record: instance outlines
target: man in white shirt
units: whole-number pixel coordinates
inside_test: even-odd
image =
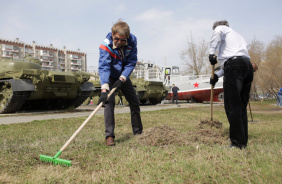
[[[250,57],[247,48],[247,44],[243,37],[239,34],[229,27],[229,23],[225,20],[221,21],[216,21],[213,25],[213,34],[210,41],[209,62],[210,60],[211,65],[215,65],[218,61],[220,65],[221,69],[213,76],[215,77],[209,81],[214,86],[218,80],[219,77],[224,76],[224,82],[223,86],[224,90],[224,105],[226,113],[230,126],[230,137],[231,143],[230,148],[236,147],[242,149],[247,146],[248,138],[248,127],[247,106],[249,99],[249,95],[253,78],[253,67],[250,61]],[[218,50],[218,58],[215,54],[216,50]]]

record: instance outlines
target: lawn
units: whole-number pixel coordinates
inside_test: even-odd
[[[281,183],[282,179],[281,159],[282,151],[282,108],[277,107],[272,103],[251,102],[253,120],[258,122],[249,124],[249,140],[248,147],[243,150],[225,148],[229,144],[228,133],[229,125],[222,105],[214,107],[214,120],[221,122],[223,126],[210,126],[214,124],[202,124],[210,118],[210,107],[204,107],[182,108],[145,112],[141,114],[144,130],[143,135],[133,136],[130,121],[130,114],[116,114],[116,147],[105,147],[104,126],[104,117],[100,115],[95,115],[73,141],[64,151],[59,158],[72,161],[72,167],[66,167],[43,163],[39,159],[39,155],[54,156],[87,117],[38,121],[18,124],[0,125],[0,183],[100,183],[208,183]],[[251,117],[249,113],[249,121]]]

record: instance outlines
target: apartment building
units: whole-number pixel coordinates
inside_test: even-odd
[[[34,40],[32,44],[27,44],[21,41],[18,38],[15,40],[0,39],[0,59],[5,58],[24,58],[27,54],[33,56],[41,61],[42,69],[48,70],[61,71],[74,71],[72,72],[82,71],[87,72],[87,54],[84,52],[82,52],[78,49],[77,51],[71,50],[67,50],[65,46],[61,49],[55,48],[51,43],[50,46],[37,45]]]

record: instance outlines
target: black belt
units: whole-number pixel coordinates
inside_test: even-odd
[[[229,61],[239,59],[248,59],[249,61],[249,58],[245,56],[236,56],[229,58],[224,64],[224,68],[225,68]]]
[[[231,60],[233,60],[241,58],[250,59],[248,57],[244,56],[235,56],[230,58],[226,61]]]

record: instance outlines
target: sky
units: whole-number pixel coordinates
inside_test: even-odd
[[[200,43],[203,39],[208,43],[212,33],[212,26],[215,21],[220,20],[227,20],[231,28],[241,34],[249,44],[255,39],[267,44],[273,40],[277,36],[282,36],[282,13],[281,9],[282,5],[282,0],[215,0],[211,1],[205,0],[144,0],[140,1],[126,0],[113,1],[107,0],[50,0],[46,1],[38,0],[0,0],[0,38],[11,40],[18,38],[21,41],[31,45],[33,40],[39,45],[49,46],[51,43],[55,47],[61,49],[65,46],[69,50],[78,50],[87,53],[87,60],[88,70],[97,70],[99,57],[99,47],[102,42],[114,23],[120,18],[127,22],[130,27],[131,33],[137,37],[138,45],[138,60],[148,61],[156,64],[160,66],[184,66],[180,56],[181,52],[186,48],[192,36],[194,44]]]

